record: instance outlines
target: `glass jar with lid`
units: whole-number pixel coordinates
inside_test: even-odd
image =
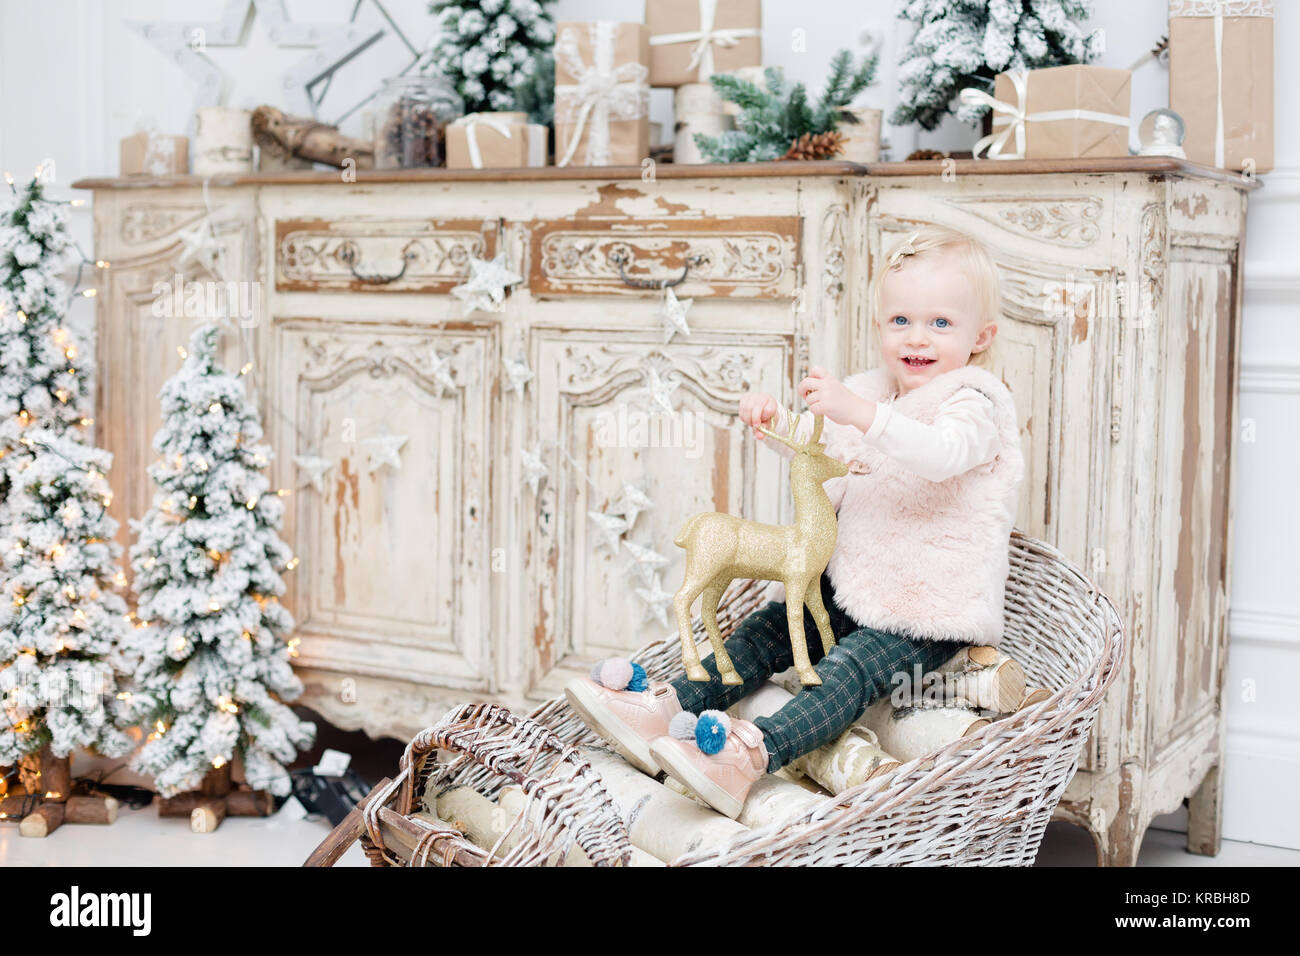
[[[445,125],[464,113],[464,103],[450,82],[443,76],[417,74],[391,77],[384,80],[374,108],[374,168],[383,169],[443,166],[445,153]]]

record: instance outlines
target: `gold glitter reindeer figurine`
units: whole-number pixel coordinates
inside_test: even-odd
[[[733,578],[744,577],[783,582],[786,592],[787,618],[795,665],[804,686],[822,683],[809,661],[803,626],[805,602],[817,625],[825,653],[836,644],[821,594],[820,580],[834,549],[837,536],[837,516],[822,483],[847,474],[847,466],[823,453],[825,445],[819,442],[824,416],[817,414],[810,439],[802,444],[793,440],[797,421],[791,414],[790,434],[784,438],[761,426],[763,433],[795,450],[789,467],[795,507],[794,525],[763,524],[720,512],[700,512],[687,519],[674,543],[686,550],[685,580],[674,599],[686,674],[691,681],[708,681],[709,675],[701,662],[693,637],[690,610],[697,595],[702,595],[701,616],[713,646],[715,662],[724,685],[743,684],[726,651],[716,618],[718,600]]]

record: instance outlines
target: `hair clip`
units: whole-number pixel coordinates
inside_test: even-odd
[[[900,260],[905,257],[916,254],[916,251],[913,246],[913,241],[920,235],[919,230],[911,233],[903,243],[890,255],[889,264],[891,267],[897,265]]]

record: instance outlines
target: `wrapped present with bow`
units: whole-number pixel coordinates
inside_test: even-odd
[[[556,24],[555,61],[555,108],[556,166],[639,165],[649,152],[649,44],[645,24],[607,20],[583,22],[561,22]]]
[[[996,75],[993,95],[973,87],[960,91],[962,103],[989,105],[993,110],[992,133],[978,140],[971,152],[976,159],[986,150],[989,159],[1048,159],[1129,156],[1130,95],[1131,70],[1076,64],[1035,70],[1015,70]]]
[[[521,111],[504,112],[476,112],[459,117],[446,127],[446,164],[448,168],[488,168],[545,166],[547,159],[547,126],[527,123],[527,114]]]
[[[688,83],[705,83],[714,73],[761,65],[761,0],[647,0],[646,19],[651,44],[650,85],[657,87],[679,87]]]
[[[1170,107],[1184,119],[1185,137],[1182,146],[1189,160],[1223,169],[1267,172],[1274,165],[1274,0],[1169,0],[1169,31]]]

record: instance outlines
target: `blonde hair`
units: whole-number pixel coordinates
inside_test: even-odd
[[[980,329],[1001,319],[1003,305],[999,273],[986,246],[977,238],[947,226],[929,224],[914,229],[901,238],[875,272],[870,287],[873,326],[878,336],[881,319],[881,297],[884,278],[891,269],[900,268],[907,258],[914,256],[920,257],[946,250],[953,254],[970,279],[974,289],[980,318]],[[971,353],[969,364],[990,368],[992,362],[994,345],[990,343],[984,350]]]

